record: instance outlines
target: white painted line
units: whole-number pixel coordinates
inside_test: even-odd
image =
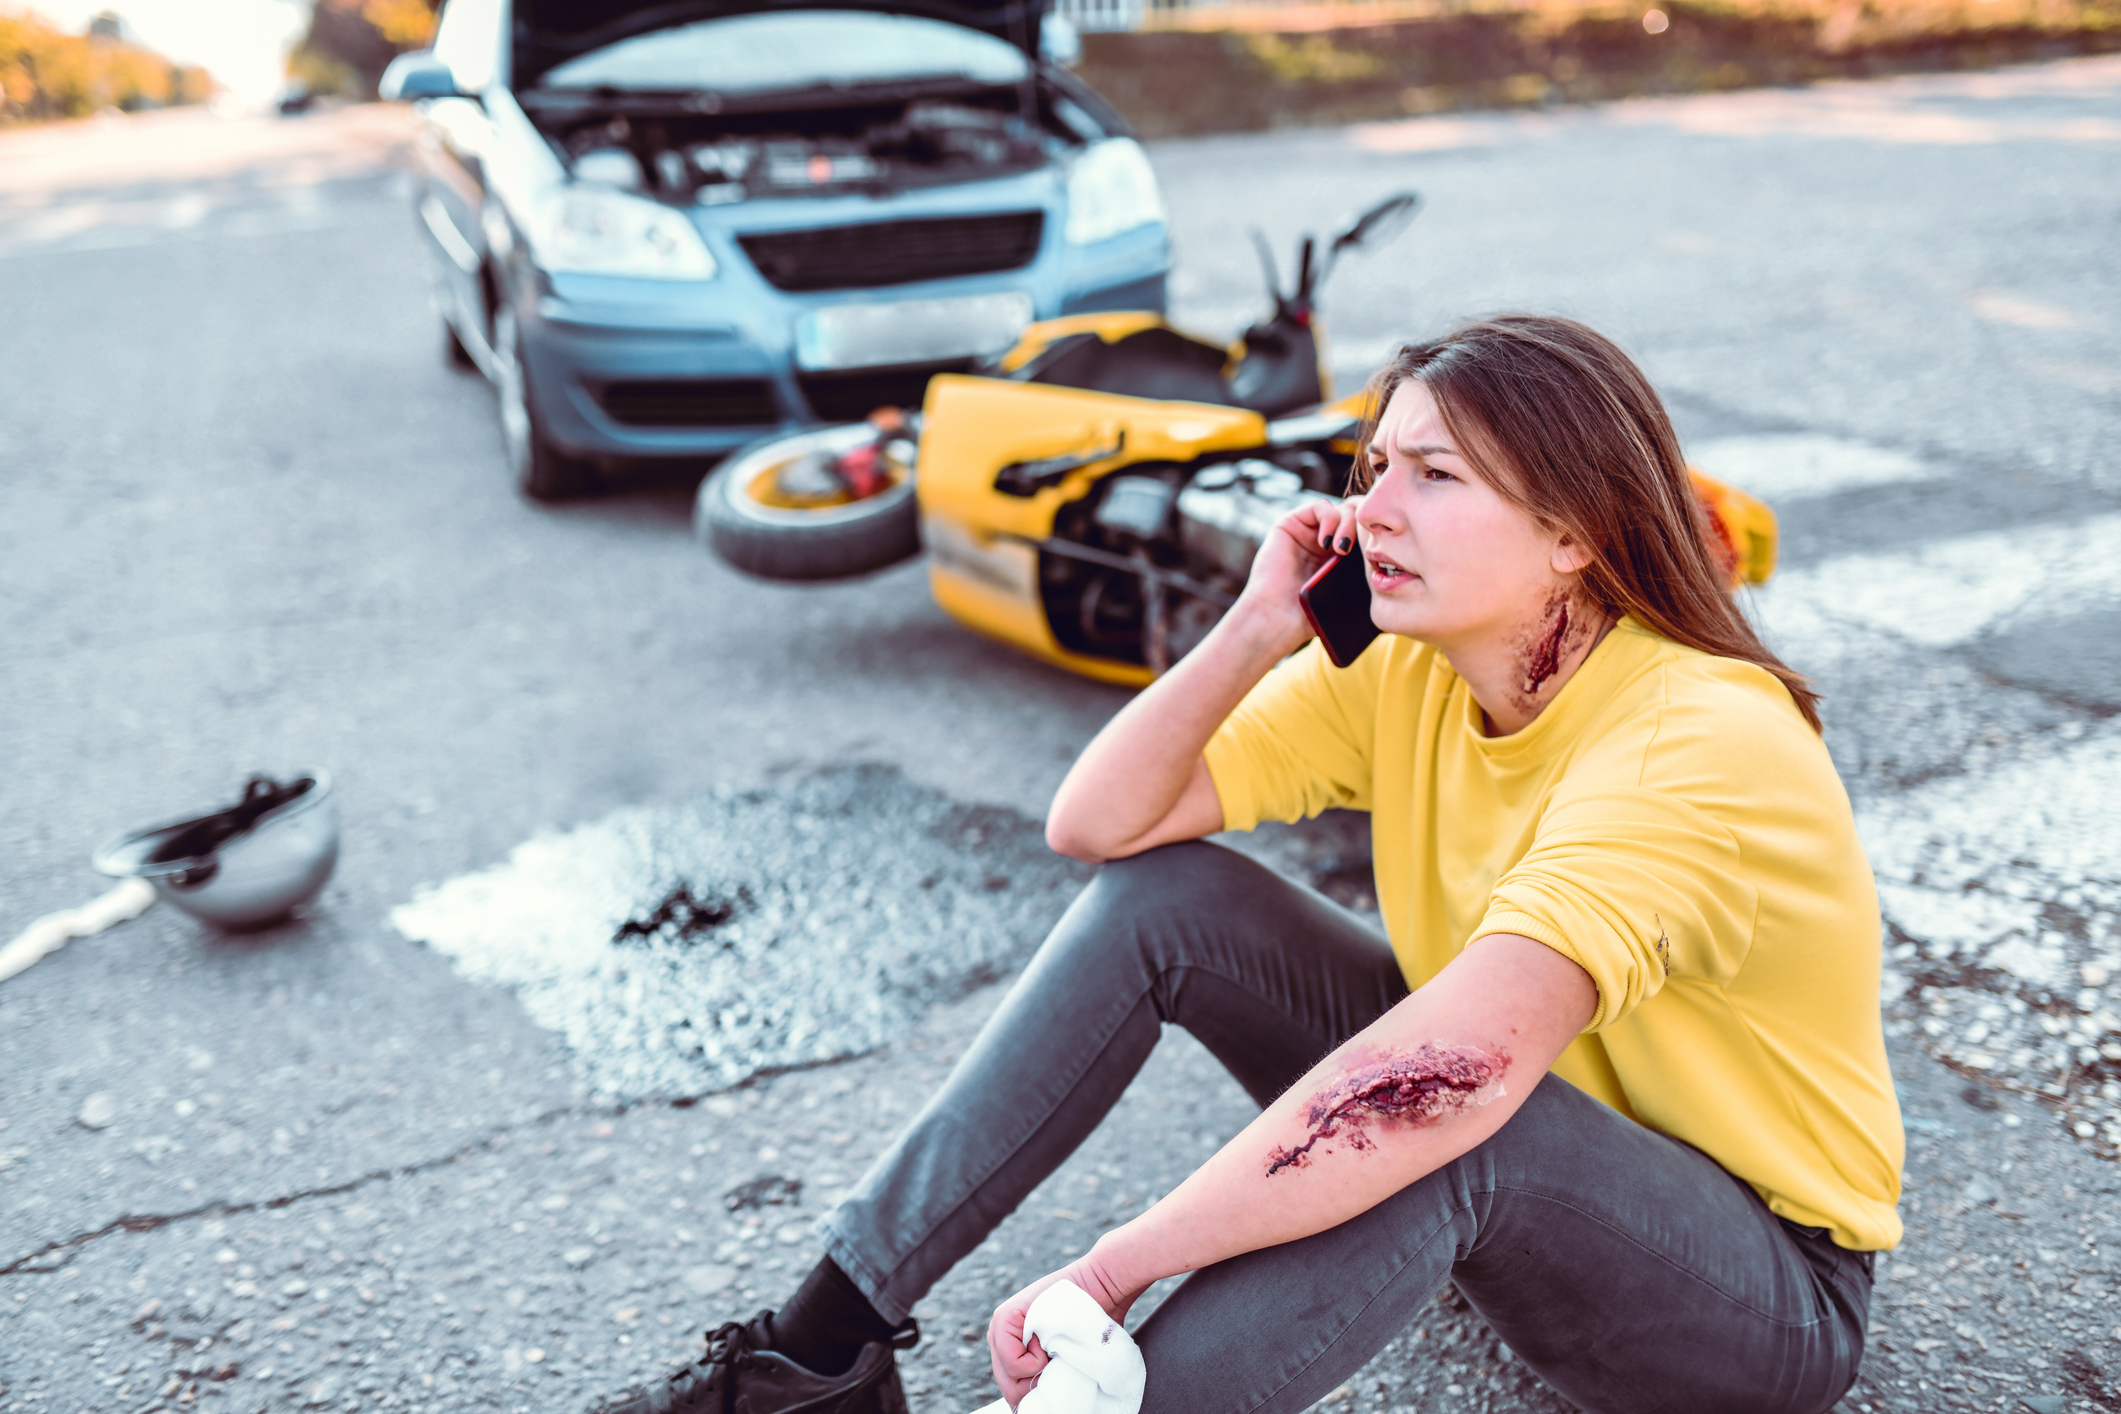
[[[280,195],[280,203],[287,214],[297,222],[312,223],[318,221],[324,214],[327,204],[315,185],[302,185],[285,188]]]
[[[187,229],[197,225],[213,207],[210,199],[202,193],[192,192],[174,198],[161,209],[156,223],[170,230]]]
[[[1864,804],[1858,825],[1879,882],[1885,915],[1935,955],[1998,967],[2030,985],[2076,992],[2085,962],[2121,975],[2121,935],[2112,922],[2121,911],[2121,730],[2110,728],[2033,761],[2012,764],[1978,776],[1949,778]],[[2091,923],[2078,930],[2054,908]]]
[[[939,796],[859,770],[823,774],[765,792],[720,791],[692,801],[628,808],[562,833],[543,833],[513,850],[504,862],[422,890],[389,916],[397,931],[430,944],[471,981],[510,987],[531,1019],[560,1033],[601,1089],[614,1095],[691,1094],[735,1084],[759,1070],[844,1058],[893,1040],[928,1006],[1017,968],[1074,891],[1072,878],[1052,865],[1029,828],[996,840]],[[849,831],[866,841],[860,867],[852,869],[841,847]],[[1017,877],[998,890],[991,881],[1002,858]]]
[[[1900,452],[1854,441],[1815,434],[1772,434],[1708,439],[1688,448],[1689,461],[1706,473],[1774,504],[1869,486],[1933,480],[1945,475],[1945,468]]]
[[[91,200],[67,204],[38,214],[20,223],[16,228],[19,239],[28,242],[47,242],[61,239],[101,224],[109,218],[112,210],[106,202]]]
[[[1964,643],[1993,627],[2057,617],[2121,600],[2121,515],[2110,514],[2070,524],[2024,527],[1945,540],[1901,554],[1849,556],[1781,574],[1751,597],[1753,609],[1771,643],[1799,666],[1851,650],[1876,630],[1924,647],[1945,648]]]

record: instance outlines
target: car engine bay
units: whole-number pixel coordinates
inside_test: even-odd
[[[1013,87],[950,95],[887,99],[830,107],[728,112],[708,93],[658,95],[526,94],[525,108],[576,179],[679,204],[722,205],[756,198],[898,191],[979,180],[1040,168],[1057,154],[1101,137],[1102,125],[1064,95],[1048,94],[1036,130],[1022,118],[1020,89]]]

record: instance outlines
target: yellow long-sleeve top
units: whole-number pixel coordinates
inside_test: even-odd
[[[1420,987],[1474,938],[1506,932],[1538,939],[1582,965],[1598,987],[1596,1016],[1554,1065],[1554,1072],[1632,1119],[1698,1147],[1758,1190],[1774,1212],[1858,1251],[1894,1246],[1904,1137],[1883,1041],[1879,1002],[1882,922],[1848,799],[1824,747],[1780,684],[1759,667],[1690,650],[1623,619],[1533,722],[1512,736],[1488,737],[1469,688],[1435,649],[1387,634],[1347,670],[1334,669],[1314,643],[1281,665],[1253,690],[1208,744],[1205,755],[1230,830],[1346,807],[1372,812],[1376,885],[1386,927],[1409,987]]]

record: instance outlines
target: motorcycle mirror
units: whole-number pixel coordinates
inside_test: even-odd
[[[1278,307],[1283,301],[1278,276],[1278,271],[1271,248],[1264,233],[1257,226],[1250,229],[1250,235],[1261,262],[1269,294]]]
[[[1420,209],[1423,200],[1417,192],[1407,191],[1395,195],[1363,212],[1334,238],[1331,248],[1333,254],[1368,244],[1389,241],[1402,232]]]

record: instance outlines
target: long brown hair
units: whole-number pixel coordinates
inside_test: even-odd
[[[1556,317],[1508,315],[1466,323],[1438,340],[1403,347],[1372,380],[1370,407],[1352,480],[1354,489],[1366,489],[1372,480],[1367,449],[1391,394],[1410,378],[1422,382],[1436,400],[1443,423],[1466,457],[1506,500],[1589,549],[1594,559],[1579,575],[1583,591],[1609,615],[1628,614],[1664,638],[1708,654],[1753,663],[1779,679],[1815,732],[1821,728],[1814,688],[1766,647],[1740,611],[1708,546],[1713,533],[1696,499],[1668,413],[1643,373],[1614,343],[1579,322]]]

